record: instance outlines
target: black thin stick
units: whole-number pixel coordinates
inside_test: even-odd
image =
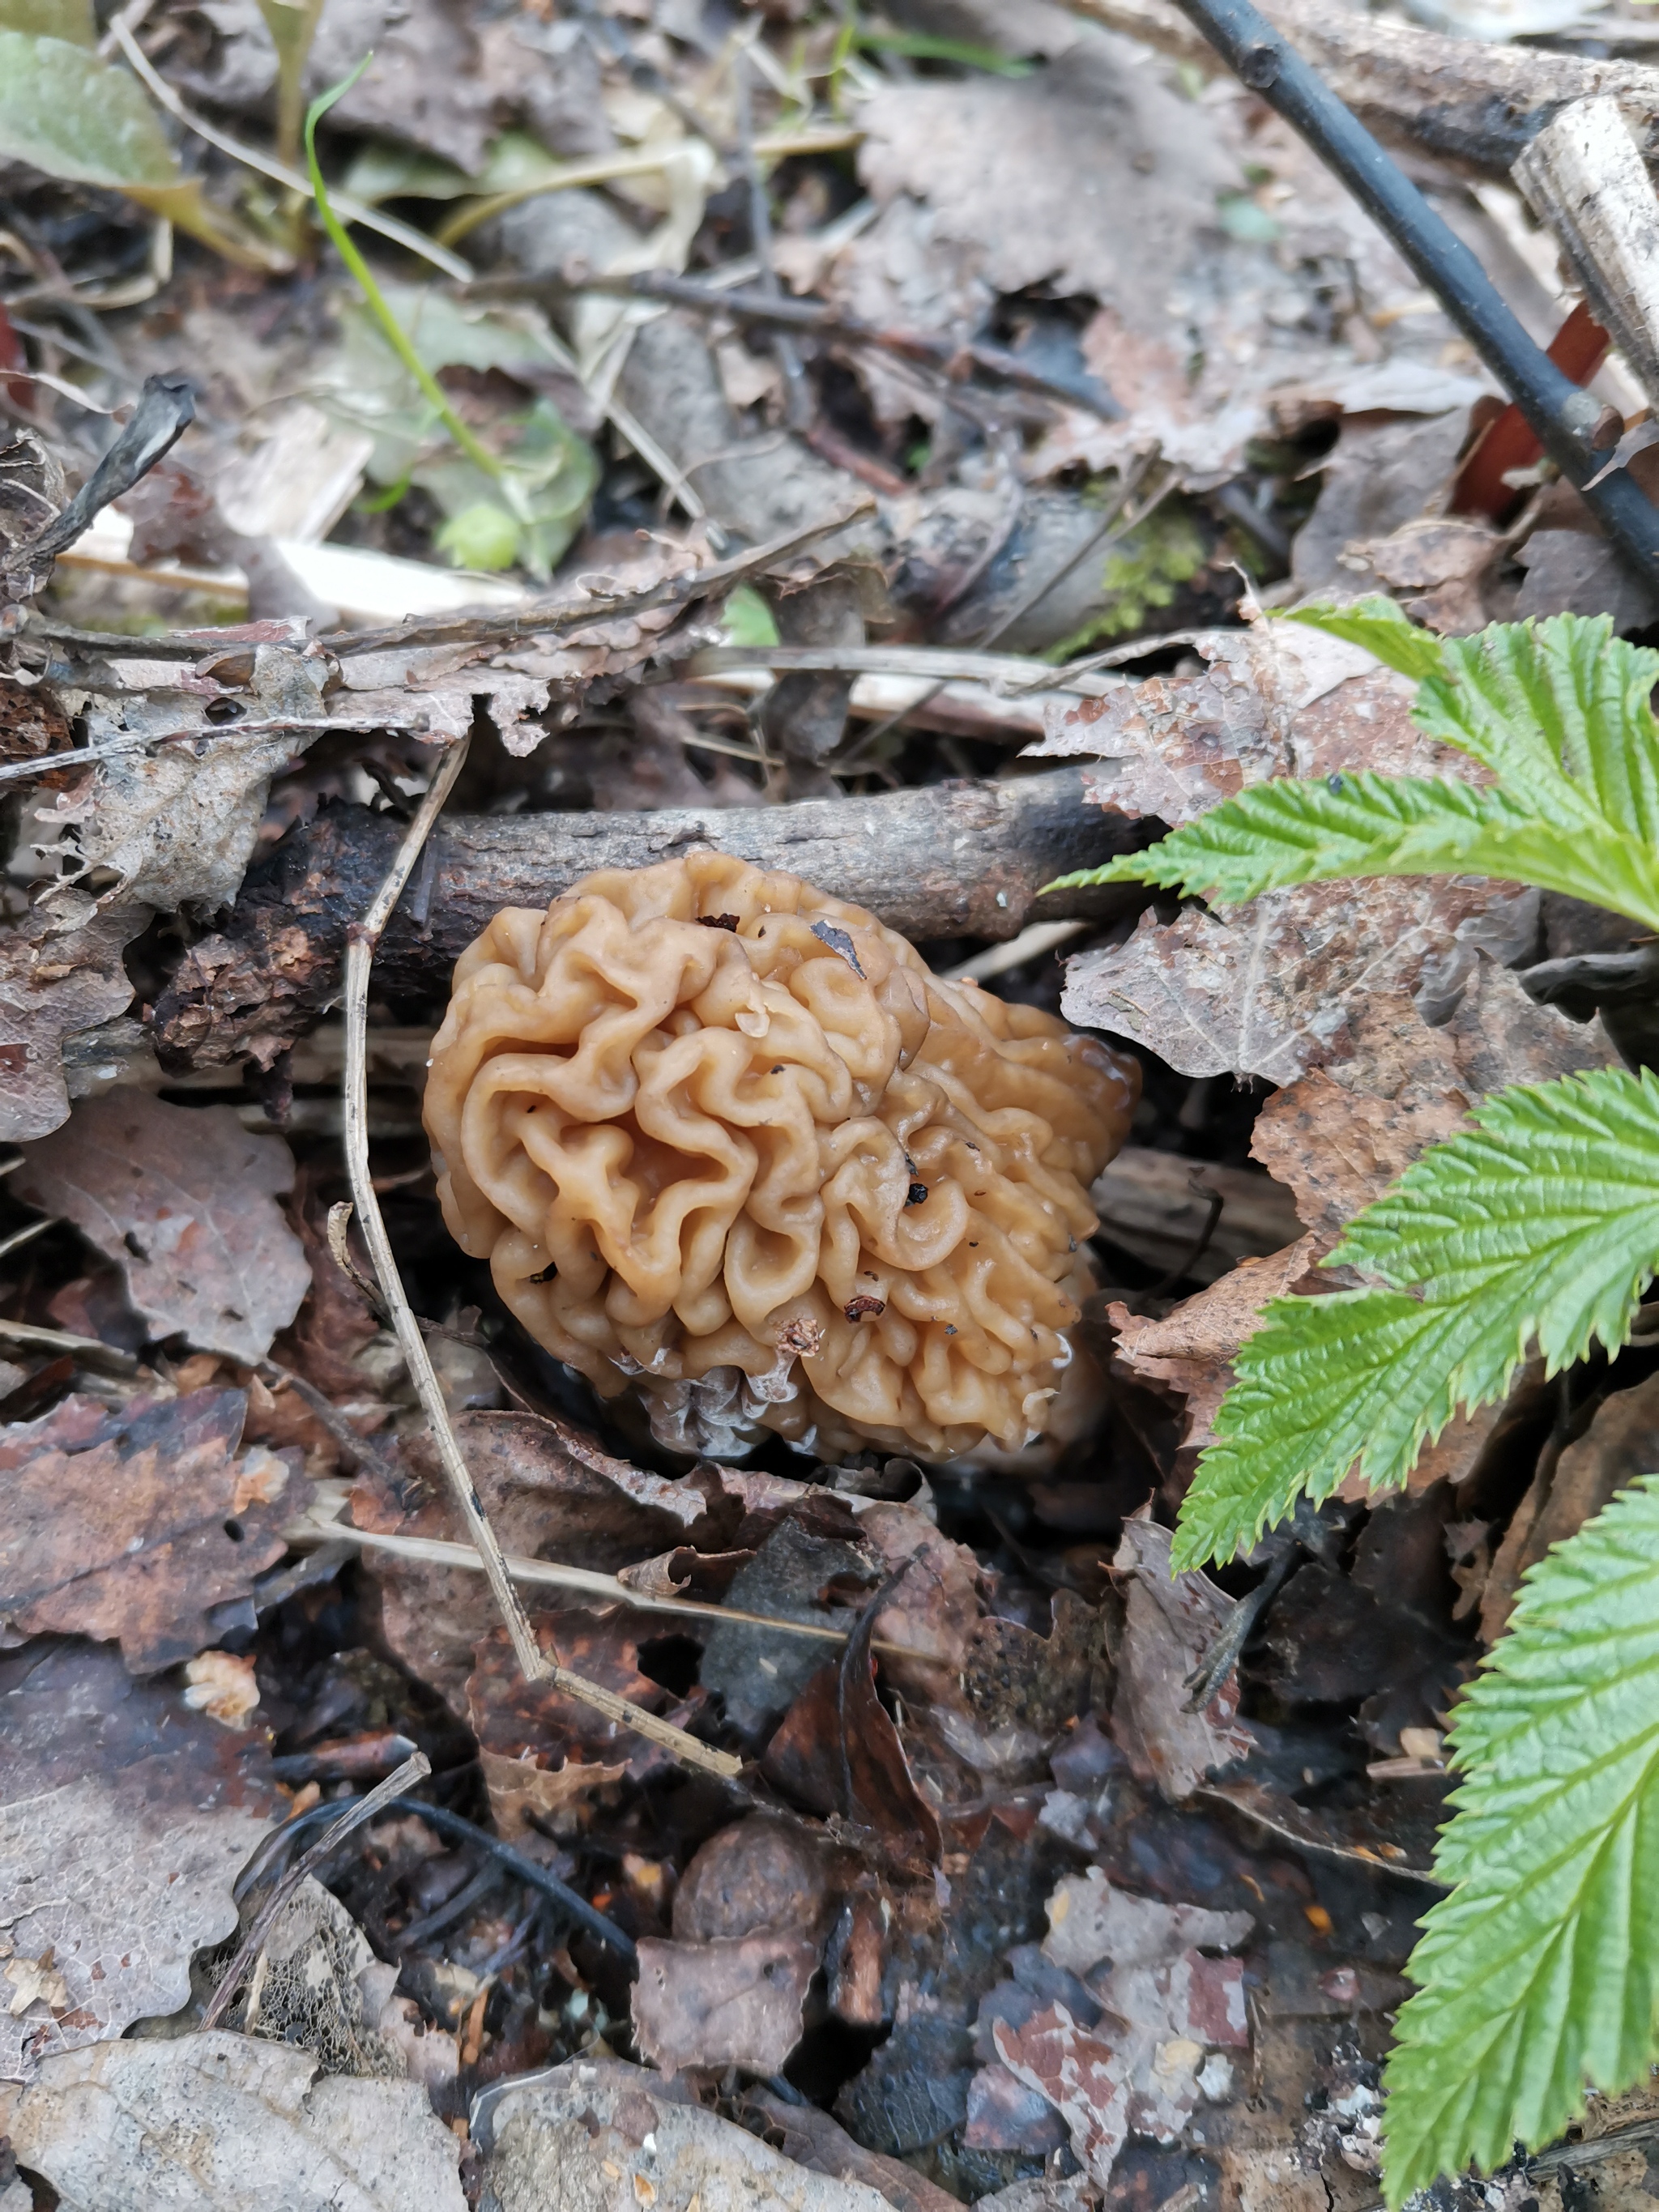
[[[1622,467],[1591,483],[1607,456],[1591,441],[1601,410],[1529,337],[1470,248],[1456,237],[1364,127],[1250,0],[1178,0],[1178,4],[1245,84],[1285,118],[1350,190],[1442,305],[1510,396],[1542,446],[1644,581],[1659,586],[1659,513]]]
[[[512,1874],[562,1908],[576,1923],[631,1964],[637,1955],[631,1938],[578,1892],[506,1842],[448,1808],[410,1797],[399,1808],[402,1814],[415,1814],[453,1843],[467,1844],[488,1854]],[[347,1809],[356,1812],[367,1800],[323,1804],[296,1816],[268,1839],[273,1846],[295,1838],[305,1827]],[[324,1839],[326,1849],[306,1853],[305,1868],[319,1863],[338,1840],[331,1834]],[[252,1877],[246,1871],[237,1885],[240,1893]]]

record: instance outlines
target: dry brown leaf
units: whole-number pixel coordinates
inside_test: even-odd
[[[532,1757],[507,1755],[482,1748],[479,1757],[493,1820],[498,1832],[510,1842],[537,1832],[530,1815],[556,1820],[579,1804],[595,1789],[619,1780],[628,1773],[627,1761],[611,1765],[567,1758],[562,1767],[550,1771],[538,1765]]]
[[[65,1632],[118,1642],[134,1674],[151,1673],[191,1656],[214,1640],[216,1609],[246,1600],[255,1577],[283,1556],[289,1468],[262,1448],[236,1458],[247,1400],[240,1390],[209,1389],[156,1404],[138,1400],[117,1414],[90,1398],[71,1395],[40,1420],[0,1430],[0,1474],[5,1477],[8,1510],[0,1534],[0,1618],[15,1632]]]
[[[237,1924],[230,1885],[264,1833],[277,1802],[260,1733],[234,1733],[189,1710],[175,1691],[132,1681],[113,1649],[52,1638],[0,1655],[0,1689],[8,1717],[0,1742],[0,1919],[18,1956],[50,1957],[67,1990],[64,2011],[38,2001],[14,2017],[0,2006],[0,2080],[29,2081],[43,2058],[122,2034],[137,2018],[172,2014],[187,2001],[191,1953],[227,1936]],[[122,2051],[172,2047],[120,2045]]]
[[[1195,1570],[1170,1574],[1170,1531],[1141,1515],[1126,1521],[1122,1540],[1112,1565],[1126,1585],[1127,1620],[1118,1657],[1118,1685],[1110,1729],[1140,1782],[1155,1784],[1168,1802],[1183,1803],[1192,1797],[1212,1771],[1247,1758],[1253,1747],[1253,1737],[1237,1721],[1240,1692],[1236,1669],[1231,1669],[1206,1705],[1194,1712],[1187,1711],[1188,1682],[1232,1612],[1233,1601]]]
[[[285,2212],[465,2212],[457,2138],[434,2113],[421,2082],[319,2075],[314,2052],[216,2030],[167,2039],[116,2042],[51,2057],[31,2087],[0,2094],[0,2131],[9,2135],[16,2157],[81,2212],[119,2212],[164,2203],[175,2212],[258,2212],[277,2191]]]
[[[127,942],[148,924],[147,910],[100,908],[86,894],[66,888],[35,905],[23,920],[0,931],[0,1139],[24,1142],[46,1136],[68,1117],[70,1103],[62,1061],[64,1039],[113,1018],[129,1006],[134,992],[120,957]]]
[[[1139,1378],[1179,1392],[1188,1401],[1181,1449],[1192,1452],[1208,1441],[1213,1416],[1232,1379],[1231,1362],[1240,1345],[1261,1325],[1261,1309],[1272,1299],[1301,1287],[1319,1252],[1316,1238],[1308,1235],[1275,1255],[1244,1261],[1210,1288],[1176,1305],[1161,1319],[1131,1314],[1121,1303],[1109,1306],[1107,1318],[1117,1332],[1115,1355]]]
[[[42,1210],[65,1217],[123,1270],[133,1304],[159,1337],[181,1332],[193,1346],[251,1363],[264,1358],[277,1331],[293,1320],[311,1280],[302,1249],[274,1200],[294,1187],[294,1159],[279,1138],[250,1134],[231,1107],[180,1109],[137,1090],[121,1090],[82,1103],[68,1126],[30,1147],[11,1187]]]
[[[467,1413],[455,1421],[457,1441],[504,1551],[607,1571],[675,1546],[705,1521],[708,1508],[701,1491],[613,1460],[562,1425],[529,1413]],[[393,1656],[465,1717],[475,1648],[496,1624],[495,1602],[480,1575],[371,1554],[364,1564],[380,1588],[384,1632]],[[366,1471],[351,1496],[355,1524],[385,1533],[464,1540],[465,1532],[426,1447],[411,1451],[415,1473],[398,1485]]]
[[[637,2046],[651,2063],[670,2075],[685,2067],[738,2065],[762,2076],[778,2073],[800,2039],[805,1996],[820,1962],[820,1943],[785,1930],[764,1930],[748,1936],[694,1944],[646,1938],[639,1944],[639,1975],[632,1992],[631,2014]]]
[[[234,899],[257,839],[270,776],[315,739],[315,730],[260,728],[271,721],[301,724],[323,718],[322,686],[328,665],[322,655],[268,642],[254,646],[246,682],[230,688],[176,661],[116,659],[112,671],[128,687],[88,708],[86,720],[89,742],[117,741],[151,733],[176,740],[106,758],[70,790],[44,798],[33,810],[41,846],[61,857],[70,872],[112,872],[116,884],[100,896],[173,912],[191,902],[209,911]],[[209,710],[227,689],[251,726],[246,732],[209,720]]]
[[[1535,1004],[1510,971],[1480,959],[1472,969],[1455,1011],[1440,1025],[1430,1027],[1411,1000],[1398,993],[1378,994],[1358,1006],[1348,1026],[1349,1053],[1333,1068],[1312,1070],[1271,1097],[1256,1119],[1251,1145],[1252,1155],[1293,1191],[1301,1218],[1328,1250],[1346,1222],[1384,1192],[1427,1146],[1453,1135],[1483,1096],[1511,1084],[1549,1081],[1576,1072],[1619,1064],[1600,1024],[1576,1024],[1553,1008]]]
[[[467,1718],[482,1747],[508,1760],[528,1756],[549,1762],[556,1774],[572,1763],[578,1767],[618,1760],[635,1779],[675,1770],[675,1755],[546,1682],[526,1683],[505,1629],[498,1626],[480,1640],[467,1689]],[[639,1668],[641,1644],[663,1633],[663,1617],[607,1607],[586,1610],[574,1608],[532,1614],[530,1622],[542,1651],[556,1664],[657,1714],[673,1703],[668,1692]]]
[[[1097,1867],[1062,1881],[1048,1901],[1050,1932],[1042,1947],[1045,1958],[1083,1978],[1108,2013],[1083,2045],[1075,2023],[1060,2006],[1018,2029],[999,2021],[992,2031],[997,2050],[1015,2078],[1057,2103],[1073,2132],[1073,2148],[1102,2181],[1128,2132],[1166,2142],[1179,2136],[1203,2095],[1225,2102],[1222,2069],[1199,2081],[1207,2052],[1249,2048],[1243,1962],[1203,1955],[1206,1951],[1232,1950],[1247,1940],[1254,1925],[1251,1917],[1138,1897],[1115,1887]]]
[[[1206,665],[1200,673],[1153,677],[1083,701],[1051,694],[1045,702],[1045,734],[1024,757],[1095,759],[1086,785],[1096,803],[1127,815],[1156,817],[1172,829],[1190,821],[1249,785],[1279,776],[1312,777],[1364,768],[1389,775],[1448,775],[1482,780],[1468,757],[1426,738],[1409,719],[1416,687],[1357,646],[1287,620],[1264,620],[1244,630],[1201,632],[1191,641],[1191,649]]]
[[[1376,994],[1415,994],[1431,1020],[1454,1007],[1482,951],[1504,963],[1530,955],[1538,936],[1538,894],[1482,880],[1418,878],[1304,885],[1266,895],[1223,915],[1190,908],[1166,925],[1148,911],[1126,943],[1083,955],[1069,963],[1062,1005],[1071,1019],[1128,1036],[1188,1075],[1252,1074],[1286,1085],[1313,1066],[1351,1058],[1358,1048],[1352,1027]],[[1091,794],[1110,810],[1180,826],[1243,789],[1274,776],[1311,778],[1350,771],[1485,780],[1469,757],[1426,739],[1409,719],[1414,688],[1358,648],[1297,625],[1267,621],[1243,633],[1204,635],[1196,646],[1207,665],[1200,675],[1152,678],[1093,701],[1053,702],[1037,757],[1097,755],[1101,767],[1088,773]]]
[[[1659,1468],[1659,1376],[1650,1376],[1632,1388],[1611,1392],[1598,1407],[1585,1433],[1556,1454],[1545,1450],[1535,1478],[1516,1510],[1494,1557],[1481,1600],[1480,1626],[1483,1639],[1490,1645],[1502,1633],[1516,1601],[1522,1577],[1550,1549],[1574,1534],[1625,1486]]]
[[[1347,1057],[1351,1021],[1370,996],[1428,989],[1438,999],[1453,991],[1482,949],[1501,958],[1521,956],[1536,939],[1537,893],[1448,878],[1309,884],[1267,894],[1222,918],[1194,908],[1165,926],[1148,909],[1125,945],[1083,954],[1070,963],[1061,1004],[1069,1020],[1131,1039],[1188,1075],[1249,1074],[1287,1085],[1313,1066]]]

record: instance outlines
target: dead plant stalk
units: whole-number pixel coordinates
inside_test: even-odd
[[[526,1680],[545,1682],[698,1767],[728,1778],[740,1772],[740,1759],[711,1747],[638,1705],[547,1660],[539,1649],[451,1425],[442,1391],[400,1278],[372,1181],[368,1156],[367,1018],[369,981],[375,949],[466,758],[469,740],[464,738],[446,754],[400,845],[390,871],[362,921],[350,930],[346,950],[343,1004],[345,1051],[343,1103],[346,1159],[355,1210],[398,1346],[431,1430],[441,1466],[478,1555]]]

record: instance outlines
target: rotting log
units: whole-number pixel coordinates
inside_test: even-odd
[[[1452,171],[1508,183],[1511,167],[1536,132],[1565,106],[1588,97],[1608,95],[1619,101],[1650,168],[1659,166],[1659,69],[1623,58],[1595,58],[1453,36],[1351,8],[1341,0],[1266,0],[1265,12],[1364,125],[1384,143],[1424,155]],[[1219,58],[1170,0],[1063,0],[1068,10],[1215,75]]]
[[[1148,841],[1153,827],[1106,813],[1085,797],[1082,768],[1073,766],[1000,781],[957,781],[878,795],[738,809],[456,817],[443,821],[376,954],[376,997],[402,1006],[438,1006],[447,996],[453,961],[502,907],[543,905],[598,868],[642,866],[702,845],[799,875],[874,914],[914,941],[1012,938],[1027,920],[1114,914],[1143,896],[1135,888],[1062,892],[1036,902],[1042,884]],[[392,815],[340,805],[295,827],[251,870],[222,928],[191,947],[154,1010],[153,1036],[164,1065],[175,1071],[251,1059],[267,1069],[339,999],[345,938],[384,878],[403,827]]]

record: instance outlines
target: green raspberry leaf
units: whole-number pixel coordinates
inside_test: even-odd
[[[1510,1626],[1460,1707],[1451,1735],[1455,1762],[1466,1778],[1453,1796],[1456,1813],[1438,1848],[1436,1872],[1453,1893],[1431,1910],[1408,1972],[1421,1987],[1399,2014],[1396,2048],[1387,2066],[1384,2172],[1389,2205],[1473,2162],[1488,2172],[1506,2160],[1516,2140],[1533,2148],[1552,2141],[1583,2107],[1588,2086],[1613,2095],[1638,2081],[1659,2053],[1659,1477],[1636,1483],[1529,1572]]]
[[[1553,1373],[1600,1345],[1613,1353],[1626,1341],[1641,1292],[1659,1267],[1659,1081],[1650,1073],[1599,1072],[1497,1092],[1480,1107],[1471,1129],[1425,1152],[1394,1191],[1358,1215],[1326,1265],[1352,1264],[1382,1279],[1385,1288],[1274,1301],[1261,1328],[1244,1343],[1180,1516],[1175,1564],[1184,1568],[1249,1548],[1303,1492],[1322,1500],[1355,1466],[1375,1490],[1397,1486],[1454,1415],[1501,1398],[1534,1338]]]

